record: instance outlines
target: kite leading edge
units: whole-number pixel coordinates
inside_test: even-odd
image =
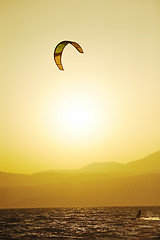
[[[72,45],[81,53],[83,53],[83,50],[79,44],[75,42],[71,41],[64,41],[60,42],[55,48],[54,53],[54,59],[56,64],[60,70],[64,70],[62,63],[62,53],[67,44],[71,44]]]

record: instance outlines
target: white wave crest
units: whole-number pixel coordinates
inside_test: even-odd
[[[140,219],[147,220],[160,220],[160,218],[158,217],[143,217]]]

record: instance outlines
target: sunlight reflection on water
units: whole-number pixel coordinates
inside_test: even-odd
[[[0,239],[9,239],[7,240],[16,239],[52,239],[54,238],[61,239],[126,239],[130,240],[135,239],[160,239],[160,207],[142,207],[142,218],[138,220],[131,220],[136,214],[138,209],[133,207],[107,207],[103,208],[69,208],[23,209],[0,209],[0,215]]]

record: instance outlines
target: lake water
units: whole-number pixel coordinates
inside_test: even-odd
[[[19,240],[28,239],[30,240],[35,239],[95,239],[99,240],[104,239],[111,239],[115,240],[117,239],[138,240],[142,239],[146,240],[153,239],[160,239],[160,207],[141,207],[142,213],[141,219],[137,220],[131,220],[136,216],[138,209],[137,207],[101,207],[99,208],[56,208],[12,209],[0,209],[0,239],[9,240],[15,239]]]

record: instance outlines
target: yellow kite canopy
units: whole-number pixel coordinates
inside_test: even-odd
[[[64,70],[63,67],[61,60],[62,56],[63,49],[65,48],[67,44],[71,44],[72,45],[81,53],[83,53],[83,51],[81,47],[78,43],[71,41],[63,41],[59,43],[56,47],[54,51],[54,59],[56,63],[56,64],[60,70]]]

